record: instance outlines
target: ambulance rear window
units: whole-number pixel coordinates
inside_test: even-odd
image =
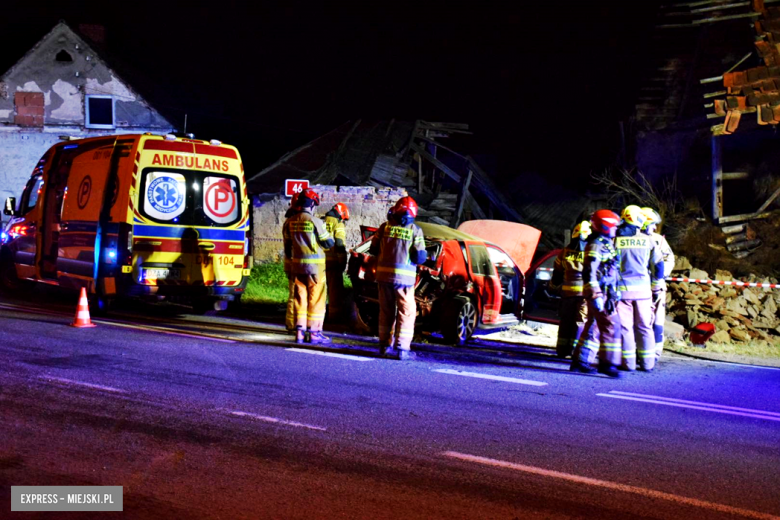
[[[241,213],[240,182],[235,176],[199,171],[158,168],[150,168],[143,171],[141,183],[141,192],[139,196],[139,205],[142,215],[155,222],[182,225],[220,227],[234,224],[240,219]]]

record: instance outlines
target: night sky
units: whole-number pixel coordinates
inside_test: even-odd
[[[458,150],[478,156],[500,180],[533,171],[567,183],[580,183],[593,171],[613,162],[618,149],[618,121],[630,116],[642,73],[647,73],[647,56],[656,8],[654,2],[631,1],[439,2],[337,2],[330,3],[266,2],[191,2],[155,1],[80,3],[5,1],[0,26],[0,68],[6,70],[62,18],[76,29],[81,22],[106,26],[108,51],[121,65],[120,75],[182,128],[186,112],[189,130],[201,138],[216,138],[238,145],[250,174],[260,170],[288,151],[353,118],[468,122],[476,135],[456,143]]]

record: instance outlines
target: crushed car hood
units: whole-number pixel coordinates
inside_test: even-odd
[[[530,266],[541,236],[541,231],[533,227],[523,224],[512,222],[496,220],[472,220],[463,223],[458,227],[457,231],[467,235],[471,235],[498,245],[508,254],[509,254],[523,273],[527,272]]]

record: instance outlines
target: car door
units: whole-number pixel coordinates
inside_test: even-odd
[[[494,323],[499,320],[502,300],[502,292],[500,280],[491,261],[490,256],[484,243],[479,242],[465,241],[464,245],[469,261],[469,270],[474,292],[479,296],[480,313],[483,323],[487,324]]]

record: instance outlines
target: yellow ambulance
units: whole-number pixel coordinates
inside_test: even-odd
[[[5,213],[11,217],[0,236],[0,287],[13,292],[29,281],[76,289],[84,288],[102,311],[117,297],[148,297],[186,301],[200,311],[226,308],[228,302],[240,300],[247,282],[251,265],[250,248],[249,201],[241,159],[236,148],[219,142],[159,135],[143,134],[65,140],[51,147],[38,162],[18,202],[13,197],[6,200]]]

